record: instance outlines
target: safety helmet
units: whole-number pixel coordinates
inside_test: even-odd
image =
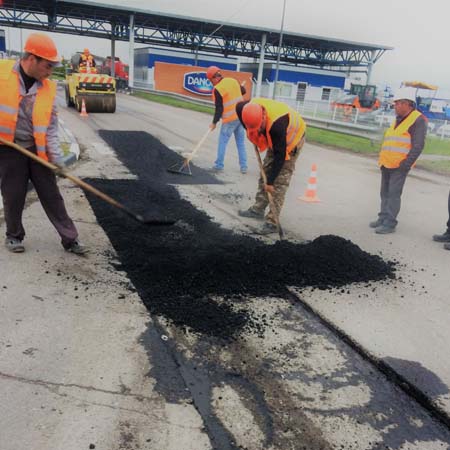
[[[219,72],[220,72],[220,68],[216,66],[210,66],[207,70],[206,75],[208,79],[209,80],[211,81],[215,75]]]
[[[408,100],[415,103],[416,101],[416,89],[412,87],[400,87],[395,93],[393,99],[394,102],[400,100]]]
[[[27,39],[24,48],[24,52],[29,53],[42,58],[51,62],[58,63],[60,60],[58,56],[58,52],[56,47],[52,39],[46,35],[41,33],[31,33]]]
[[[263,120],[263,109],[261,105],[254,103],[249,102],[245,105],[242,110],[242,120],[248,130],[259,129]]]
[[[90,54],[90,50],[87,48],[85,48],[83,52],[85,54]]]

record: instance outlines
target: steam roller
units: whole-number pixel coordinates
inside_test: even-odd
[[[68,107],[75,107],[80,113],[84,102],[87,113],[114,113],[116,109],[116,82],[114,78],[107,75],[95,73],[80,73],[69,70],[66,74],[66,82],[65,87],[66,103]]]

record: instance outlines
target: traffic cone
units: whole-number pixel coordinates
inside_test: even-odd
[[[84,97],[82,100],[82,105],[80,115],[80,117],[88,117],[88,114],[86,110],[86,107]]]
[[[299,197],[299,201],[300,200],[307,202],[316,203],[320,202],[320,200],[317,196],[317,168],[316,164],[312,164],[311,173],[308,182],[307,188],[304,195]]]

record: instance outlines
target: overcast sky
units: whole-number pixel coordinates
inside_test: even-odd
[[[404,80],[418,80],[437,85],[450,95],[450,0],[286,0],[286,9],[284,29],[293,32],[389,46],[395,49],[386,52],[375,66],[373,73],[373,81],[379,83],[389,83],[395,88]],[[90,0],[91,3],[106,4],[129,8],[189,16],[197,18],[251,25],[279,30],[281,25],[283,0],[129,0],[125,1],[121,0]],[[57,34],[57,42],[61,53],[67,58],[74,52],[88,46],[93,54],[106,55],[110,54],[110,45],[106,40]],[[5,29],[14,50],[20,48],[20,32],[16,29]],[[116,54],[128,62],[128,44],[119,41],[116,45]],[[23,42],[30,31],[24,30],[21,37]]]

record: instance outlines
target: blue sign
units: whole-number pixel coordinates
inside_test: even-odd
[[[206,76],[206,72],[191,72],[184,74],[183,88],[192,93],[200,95],[209,96],[212,94],[213,87],[212,83],[208,80]]]

